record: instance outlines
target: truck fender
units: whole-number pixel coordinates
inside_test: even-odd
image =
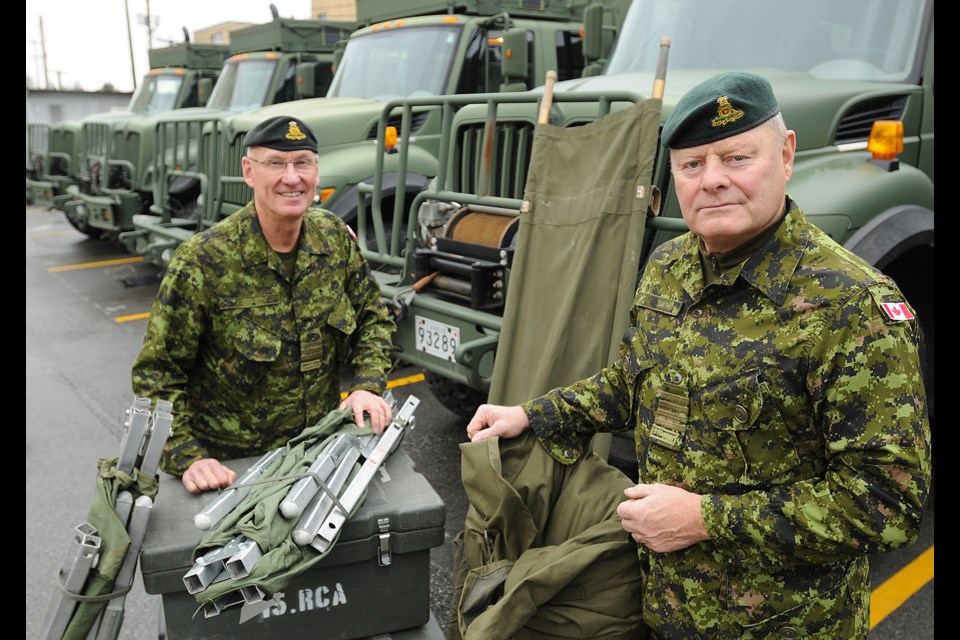
[[[358,187],[354,184],[345,188],[343,193],[328,209],[347,222],[352,222],[357,213],[358,195]],[[418,173],[407,173],[403,192],[410,194],[415,194],[427,188],[431,178]],[[381,193],[383,198],[392,198],[397,192],[398,173],[388,173],[383,175]],[[366,196],[369,204],[370,196]]]
[[[870,232],[859,233],[861,228],[879,229],[897,217],[892,212],[900,210],[929,210],[929,225],[932,230],[933,182],[928,176],[914,166],[903,164],[892,170],[870,161],[866,153],[849,153],[810,158],[797,158],[787,190],[810,220],[828,232],[836,241],[849,247],[876,266],[883,256],[875,251],[870,258],[849,245],[854,234],[861,238]]]
[[[929,209],[912,205],[901,205],[892,208],[875,217],[853,234],[845,243],[846,247],[881,270],[907,251],[918,246],[934,244],[934,212]]]
[[[335,200],[326,207],[346,219],[352,219],[357,207],[357,184],[364,181],[371,181],[376,167],[376,154],[381,152],[372,141],[322,153],[319,159],[320,176],[336,176],[343,179],[344,186],[340,187],[341,193],[335,195]],[[409,188],[415,188],[418,192],[422,187],[416,188],[426,178],[436,176],[439,161],[432,152],[416,146],[409,146],[407,157],[407,176],[405,182]],[[382,185],[385,193],[388,186],[386,176],[389,176],[395,191],[398,154],[387,154],[383,168],[384,181]]]

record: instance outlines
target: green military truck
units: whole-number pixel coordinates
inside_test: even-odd
[[[88,121],[83,124],[84,154],[92,171],[75,198],[63,203],[66,214],[93,230],[114,235],[133,229],[133,216],[167,208],[182,212],[195,198],[200,185],[184,180],[160,203],[155,202],[154,181],[155,152],[159,147],[170,155],[197,143],[198,132],[186,129],[175,140],[156,145],[157,123],[162,117],[188,121],[216,114],[244,111],[265,105],[311,97],[325,91],[332,77],[331,67],[335,45],[353,30],[353,23],[318,20],[292,20],[276,17],[270,22],[231,33],[230,57],[222,66],[215,87],[205,86],[209,99],[191,109],[164,110],[144,117],[133,117],[107,121]]]
[[[27,179],[28,198],[36,205],[57,208],[65,211],[71,224],[81,232],[96,237],[102,232],[91,226],[73,203],[81,192],[92,192],[110,141],[103,130],[124,121],[165,111],[202,105],[209,96],[209,87],[217,75],[228,52],[225,46],[185,42],[148,51],[150,70],[144,77],[133,95],[126,111],[95,114],[79,120],[64,121],[52,125],[40,124],[28,125],[27,144],[31,166]]]
[[[934,273],[934,30],[933,0],[815,0],[796,4],[746,0],[732,7],[702,0],[635,0],[589,7],[585,15],[585,54],[598,75],[557,83],[550,122],[560,126],[574,126],[598,118],[598,104],[625,109],[624,92],[642,92],[652,87],[660,39],[672,39],[662,112],[664,120],[685,92],[709,76],[725,70],[750,70],[771,80],[788,126],[797,132],[797,154],[788,190],[810,219],[829,235],[896,279],[921,320],[925,380],[933,415]],[[442,148],[448,163],[442,180],[418,196],[410,210],[411,226],[395,228],[390,250],[366,250],[386,297],[398,308],[399,327],[395,339],[395,357],[424,370],[435,395],[451,410],[469,416],[487,396],[500,336],[510,268],[510,246],[494,247],[493,258],[449,236],[446,254],[431,262],[444,275],[412,294],[410,287],[432,269],[417,269],[416,254],[435,250],[429,239],[452,232],[450,213],[467,203],[517,213],[520,209],[539,95],[532,90],[524,103],[482,95],[475,106],[462,96],[432,101],[412,100],[389,103],[386,110],[441,106],[445,115]],[[647,217],[640,254],[640,268],[654,247],[686,230],[673,189],[666,152],[657,150],[652,180],[662,197],[658,215]],[[902,124],[902,151],[893,159],[874,156],[867,148],[872,129],[878,120]],[[599,47],[612,11],[628,7],[621,19],[619,40],[608,60]],[[392,216],[389,204],[375,198],[368,226]],[[375,191],[394,179],[384,167],[373,182]],[[493,263],[493,276],[477,275],[482,262]],[[398,146],[403,149],[410,129],[403,130]],[[440,335],[455,339],[429,340]]]
[[[547,69],[556,69],[564,79],[579,77],[583,66],[580,29],[584,3],[561,1],[476,0],[469,2],[410,0],[357,0],[358,22],[368,25],[355,31],[347,42],[327,97],[262,108],[227,118],[207,119],[196,158],[182,158],[157,173],[162,189],[184,177],[202,182],[200,221],[167,213],[162,217],[139,215],[134,218],[135,231],[121,237],[129,250],[165,267],[174,248],[193,232],[209,227],[247,203],[253,194],[241,177],[242,140],[246,132],[262,120],[275,115],[292,115],[306,121],[319,135],[320,186],[316,201],[351,223],[356,218],[358,185],[371,178],[380,151],[376,145],[378,118],[385,101],[398,97],[526,90],[541,83]],[[384,192],[407,204],[437,172],[440,113],[434,108],[408,114],[416,135],[409,139],[404,182],[390,182]],[[395,176],[398,154],[390,153],[385,164]],[[388,125],[398,127],[403,115],[395,114]]]

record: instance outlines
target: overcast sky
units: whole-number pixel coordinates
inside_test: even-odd
[[[35,0],[26,3],[26,75],[33,87],[44,88],[43,50],[46,50],[46,65],[50,88],[98,90],[108,81],[119,91],[133,91],[133,77],[126,14],[129,7],[131,37],[137,81],[148,71],[147,51],[150,46],[145,22],[148,0]],[[182,28],[186,27],[192,38],[195,31],[227,21],[248,22],[258,24],[271,21],[270,4],[275,4],[281,17],[309,19],[310,0],[149,0],[150,13],[154,23],[152,48],[165,47],[170,41],[183,42]],[[43,46],[41,46],[41,17],[43,26]]]

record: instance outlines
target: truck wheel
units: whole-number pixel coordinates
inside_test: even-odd
[[[431,392],[446,409],[463,418],[472,418],[481,404],[485,403],[487,399],[487,393],[427,371],[425,375],[425,380]]]
[[[76,216],[76,214],[66,210],[65,216],[69,223],[78,231],[94,239],[99,239],[102,235],[103,231],[90,225],[85,221]]]

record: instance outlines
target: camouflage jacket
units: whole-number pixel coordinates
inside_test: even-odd
[[[919,362],[917,320],[895,321],[913,314],[912,308],[880,305],[905,302],[896,285],[813,226],[788,198],[790,210],[775,234],[752,256],[705,287],[696,238],[689,233],[657,247],[639,285],[617,361],[594,376],[524,404],[536,434],[558,460],[576,460],[594,432],[635,428],[640,482],[676,485],[701,495],[701,511],[710,540],[669,554],[639,548],[644,576],[644,619],[661,638],[759,638],[778,633],[793,638],[862,638],[869,629],[868,555],[908,545],[917,537],[930,478],[929,421]]]
[[[174,254],[154,302],[141,351],[131,371],[135,395],[173,401],[174,425],[161,462],[164,470],[180,476],[191,463],[202,457],[233,459],[252,455],[280,446],[338,406],[340,395],[339,373],[345,365],[353,368],[352,390],[383,391],[395,324],[379,298],[380,290],[346,225],[330,211],[310,210],[305,214],[292,281],[279,256],[266,244],[252,202],[217,225],[188,239]]]

